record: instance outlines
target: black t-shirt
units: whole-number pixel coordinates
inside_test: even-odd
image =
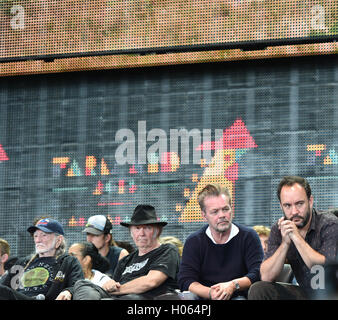
[[[177,276],[179,265],[179,255],[178,250],[173,244],[162,244],[161,246],[140,257],[138,254],[138,250],[121,259],[118,264],[114,274],[114,280],[122,284],[126,283],[134,279],[147,275],[150,270],[157,270],[162,272],[169,277],[158,287],[148,291],[146,294],[152,297],[168,292],[173,291],[178,288],[177,281]]]
[[[20,280],[21,285],[18,287],[17,291],[22,293],[28,296],[35,296],[39,294],[46,294],[51,286],[55,277],[57,263],[54,257],[43,257],[41,258],[36,258],[28,267],[24,272]]]

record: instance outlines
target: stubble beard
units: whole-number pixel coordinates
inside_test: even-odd
[[[221,222],[225,222],[227,224],[220,226],[219,225],[219,224],[216,225],[215,230],[216,231],[220,233],[225,233],[230,229],[231,223],[231,222],[227,220],[225,220]]]
[[[290,219],[286,217],[285,212],[284,215],[284,219],[287,220],[293,221],[293,219],[297,218],[303,220],[298,224],[296,224],[296,227],[299,229],[301,229],[306,226],[311,216],[311,210],[310,206],[308,206],[307,213],[305,216],[306,217],[299,216],[297,215]]]

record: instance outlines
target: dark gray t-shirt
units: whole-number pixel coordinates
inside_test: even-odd
[[[121,259],[118,264],[114,274],[114,280],[122,284],[126,283],[139,277],[147,275],[150,270],[157,270],[162,272],[169,277],[158,287],[145,293],[151,297],[173,291],[178,288],[177,281],[177,276],[180,260],[178,250],[173,244],[162,244],[161,246],[140,257],[138,254],[138,250]]]

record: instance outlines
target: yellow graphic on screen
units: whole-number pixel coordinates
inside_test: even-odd
[[[257,146],[254,140],[247,129],[244,123],[241,119],[237,119],[232,126],[224,130],[222,138],[217,141],[206,142],[199,146],[197,150],[215,150],[214,155],[209,165],[205,169],[198,181],[198,177],[195,173],[192,178],[192,182],[197,182],[196,188],[192,191],[185,189],[184,191],[184,195],[190,194],[190,198],[185,207],[181,210],[182,206],[177,205],[175,210],[183,212],[179,218],[180,222],[202,221],[199,205],[197,199],[198,194],[208,183],[218,183],[227,187],[232,195],[232,203],[234,206],[235,190],[235,183],[238,178],[238,159],[251,148],[256,148]],[[201,168],[205,167],[205,161],[201,160]]]
[[[318,162],[323,164],[326,166],[334,165],[338,164],[338,155],[335,150],[336,149],[332,148],[327,151],[327,145],[325,144],[309,144],[308,143],[307,148],[308,153],[309,151],[307,164],[314,165]]]
[[[192,173],[188,179],[190,186],[184,185],[180,186],[184,203],[177,201],[172,209],[179,213],[178,222],[187,222],[202,221],[200,210],[197,200],[198,193],[209,183],[221,183],[231,191],[233,208],[235,201],[235,185],[238,178],[239,168],[238,160],[249,150],[258,147],[242,120],[238,118],[232,125],[218,132],[214,141],[205,141],[194,150],[201,151],[206,151],[200,160],[198,168],[192,167]],[[128,169],[130,177],[120,176],[113,165],[109,168],[107,161],[102,157],[100,161],[95,155],[86,156],[84,169],[79,166],[79,161],[65,157],[55,157],[52,161],[54,166],[53,171],[54,176],[59,177],[65,170],[65,176],[71,178],[83,176],[97,176],[98,179],[92,192],[93,196],[114,195],[113,198],[98,202],[96,206],[104,206],[119,207],[132,203],[131,195],[136,194],[143,185],[139,185],[135,176],[147,174],[153,176],[164,173],[176,173],[181,174],[178,170],[182,168],[180,158],[177,152],[162,152],[161,154],[149,153],[145,169],[140,165],[131,165]],[[68,222],[68,226],[84,226],[86,218],[72,216]],[[88,190],[87,186],[72,186],[56,189],[62,191],[77,191]],[[325,147],[316,145],[308,148],[318,153]],[[111,222],[118,225],[122,216],[116,214],[116,220]],[[104,181],[101,176],[105,176],[108,180]]]

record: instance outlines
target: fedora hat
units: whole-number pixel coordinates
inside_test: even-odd
[[[168,222],[158,221],[158,220],[155,209],[153,206],[149,205],[138,205],[134,210],[132,217],[130,222],[121,222],[120,225],[127,227],[134,225],[143,225],[154,224],[159,225],[164,227],[167,223]]]

